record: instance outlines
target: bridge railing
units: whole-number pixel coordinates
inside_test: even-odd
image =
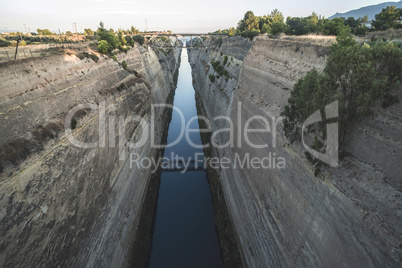
[[[209,44],[206,43],[207,38],[210,37],[214,38],[218,36],[221,38],[228,38],[227,34],[195,33],[140,33],[145,37],[146,43],[156,48],[167,48],[171,47],[178,48],[207,48]],[[179,38],[181,37],[186,38],[191,39],[187,41],[188,45],[184,46]]]

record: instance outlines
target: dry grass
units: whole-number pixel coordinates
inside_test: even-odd
[[[335,43],[336,43],[336,36],[313,35],[290,36],[284,35],[279,39],[286,40],[287,40],[299,42],[316,45],[325,46],[330,46]]]
[[[336,36],[313,35],[290,36],[282,34],[279,39],[293,41],[322,46],[330,46],[336,42]],[[402,29],[389,29],[385,31],[368,32],[364,37],[357,37],[355,38],[357,42],[367,42],[374,41],[382,39],[393,41],[402,41]]]
[[[360,37],[356,39],[359,42],[366,42],[375,41],[383,38],[390,41],[402,41],[402,29],[389,29],[384,31],[380,31],[368,32],[364,37]]]

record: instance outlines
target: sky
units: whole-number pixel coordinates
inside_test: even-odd
[[[251,10],[257,15],[267,15],[275,8],[281,11],[285,16],[296,16],[301,17],[310,15],[313,11],[328,18],[337,12],[343,12],[369,5],[387,2],[387,0],[225,0],[221,1],[217,0],[170,0],[78,0],[0,0],[0,30],[25,32],[25,27],[32,32],[39,28],[47,28],[56,32],[73,31],[72,23],[76,23],[79,32],[83,32],[84,28],[96,29],[100,21],[104,22],[106,28],[127,29],[132,25],[141,30],[171,30],[177,33],[203,33],[231,27],[235,27],[246,11]]]

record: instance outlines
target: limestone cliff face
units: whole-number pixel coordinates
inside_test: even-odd
[[[189,57],[192,68],[195,88],[202,107],[202,113],[211,120],[213,130],[229,127],[225,120],[212,120],[215,116],[227,115],[233,121],[235,146],[214,150],[215,156],[231,158],[231,168],[223,168],[218,171],[242,252],[244,265],[250,267],[304,267],[308,266],[329,267],[338,266],[363,267],[396,266],[400,264],[402,251],[401,206],[401,162],[402,105],[398,104],[386,110],[378,110],[375,116],[354,127],[344,148],[347,153],[336,168],[327,168],[316,178],[309,163],[305,158],[303,146],[297,143],[290,145],[284,137],[281,122],[277,124],[276,135],[269,133],[249,133],[249,139],[256,144],[268,143],[269,147],[264,149],[256,149],[246,144],[243,133],[245,122],[254,115],[278,119],[295,82],[313,68],[321,71],[324,67],[330,48],[298,42],[260,38],[251,43],[241,38],[225,39],[221,47],[217,45],[204,49],[190,50]],[[285,158],[286,168],[255,169],[235,167],[236,157],[243,159],[247,155],[260,158],[268,155]],[[210,61],[223,59],[225,54],[234,62],[225,67],[232,77],[227,83],[222,77],[212,83],[209,78],[210,74],[215,74]],[[227,132],[217,136],[218,144],[225,144],[229,138]],[[261,128],[259,121],[252,121],[249,128]]]
[[[117,62],[102,55],[97,63],[89,58],[79,57],[83,51],[94,53],[90,49],[72,50],[48,57],[27,59],[0,65],[1,86],[0,121],[0,154],[2,170],[0,182],[0,265],[6,267],[55,266],[124,266],[127,262],[129,248],[135,233],[142,203],[151,171],[129,166],[129,153],[134,152],[141,156],[153,157],[157,152],[152,147],[150,138],[142,147],[131,149],[126,145],[119,151],[119,141],[125,136],[127,141],[138,141],[142,134],[142,128],[134,121],[127,123],[124,136],[117,124],[119,117],[139,116],[151,123],[151,103],[164,103],[170,92],[174,89],[173,78],[179,62],[180,50],[165,54],[137,45],[126,53],[117,54]],[[70,135],[64,132],[65,119],[69,110],[79,104],[92,104],[92,109],[78,111],[71,125],[75,125]],[[163,116],[163,111],[158,111],[155,122],[155,133],[160,133],[169,120]],[[82,142],[99,142],[94,148],[78,148],[70,143],[68,135]],[[105,139],[99,135],[100,119],[105,116]],[[128,65],[127,71],[120,65],[124,59]],[[160,142],[161,134],[155,136],[155,142]],[[125,160],[119,160],[122,154],[126,155]]]

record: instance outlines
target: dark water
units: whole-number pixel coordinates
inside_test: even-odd
[[[153,240],[153,249],[151,253],[150,267],[154,268],[165,267],[223,267],[218,240],[216,234],[212,202],[205,171],[189,171],[184,173],[178,172],[162,172]],[[174,105],[181,110],[186,123],[193,117],[197,115],[195,100],[195,94],[192,84],[191,69],[188,59],[186,49],[183,49],[177,89],[175,93]],[[165,150],[164,156],[170,158],[172,153],[179,156],[194,159],[196,153],[202,154],[202,149],[195,148],[189,144],[184,135],[177,144]],[[179,113],[174,110],[168,132],[168,144],[172,144],[179,137],[182,126]],[[191,142],[200,146],[201,142],[199,131],[189,134]],[[194,120],[190,125],[191,129],[199,129],[198,121]]]

